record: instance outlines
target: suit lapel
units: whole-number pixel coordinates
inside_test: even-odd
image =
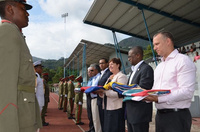
[[[103,78],[106,74],[108,70],[108,68],[101,77],[100,79],[100,81],[102,77]]]
[[[131,79],[131,83],[133,83],[134,78],[137,77],[138,73],[139,73],[141,68],[145,63],[146,62],[142,62],[140,66],[139,66],[135,72],[135,73],[132,80]],[[131,72],[131,74],[132,74],[132,73]]]

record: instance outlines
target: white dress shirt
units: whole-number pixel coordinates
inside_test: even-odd
[[[100,78],[104,75],[105,71],[109,68],[107,68],[101,71],[101,77]]]
[[[132,80],[135,73],[144,60],[142,60],[134,66],[132,64],[131,68],[133,72],[132,73],[130,77],[129,84],[130,85],[131,84],[131,80]]]
[[[99,72],[97,75],[92,78],[92,85],[90,86],[98,86],[98,82],[101,76]],[[91,97],[93,98],[97,97],[97,94],[90,93]]]
[[[162,61],[156,68],[154,72],[154,82],[153,89],[162,89],[171,90],[170,94],[158,97],[158,103],[156,103],[156,107],[157,109],[176,108],[189,108],[191,104],[191,100],[194,94],[195,88],[196,72],[196,68],[194,64],[190,59],[188,56],[181,54],[176,50],[174,50],[165,60],[165,62],[162,58]]]

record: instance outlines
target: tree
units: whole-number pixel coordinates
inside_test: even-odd
[[[147,58],[153,57],[153,55],[150,44],[149,44],[146,49],[145,51],[144,49],[144,60],[149,59]],[[156,53],[156,52],[155,51],[155,53]]]
[[[52,79],[53,83],[58,83],[61,77],[62,79],[63,77],[63,75],[64,71],[62,67],[58,67],[56,73]]]

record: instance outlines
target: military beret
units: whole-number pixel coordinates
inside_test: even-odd
[[[65,78],[61,78],[58,80],[63,81],[64,81]]]
[[[48,73],[44,73],[41,75],[45,76],[48,76]]]
[[[0,0],[0,2],[9,2],[10,1],[17,2],[21,3],[25,5],[26,10],[28,10],[32,9],[32,6],[26,3],[26,0]]]
[[[79,77],[76,77],[75,81],[80,82],[84,81],[83,80],[82,76],[77,76]]]
[[[33,63],[35,68],[37,66],[42,66],[43,68],[41,60],[39,60]]]
[[[70,78],[66,77],[65,76],[64,81],[68,81],[69,79]]]
[[[73,75],[71,75],[67,78],[72,79],[76,77]]]

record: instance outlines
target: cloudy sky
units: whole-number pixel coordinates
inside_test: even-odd
[[[29,4],[33,5],[33,10],[28,11],[30,15],[29,17],[30,21],[29,22],[29,26],[23,29],[23,32],[26,37],[26,40],[31,53],[33,56],[45,59],[58,59],[64,56],[68,58],[80,41],[83,39],[103,44],[106,43],[113,43],[113,39],[112,32],[107,30],[96,27],[89,25],[83,23],[83,20],[87,13],[94,0],[27,0]],[[123,39],[128,37],[128,36],[117,34],[118,40],[119,41]],[[68,17],[66,17],[66,23],[64,23],[64,19],[60,16],[65,13],[68,13]]]

